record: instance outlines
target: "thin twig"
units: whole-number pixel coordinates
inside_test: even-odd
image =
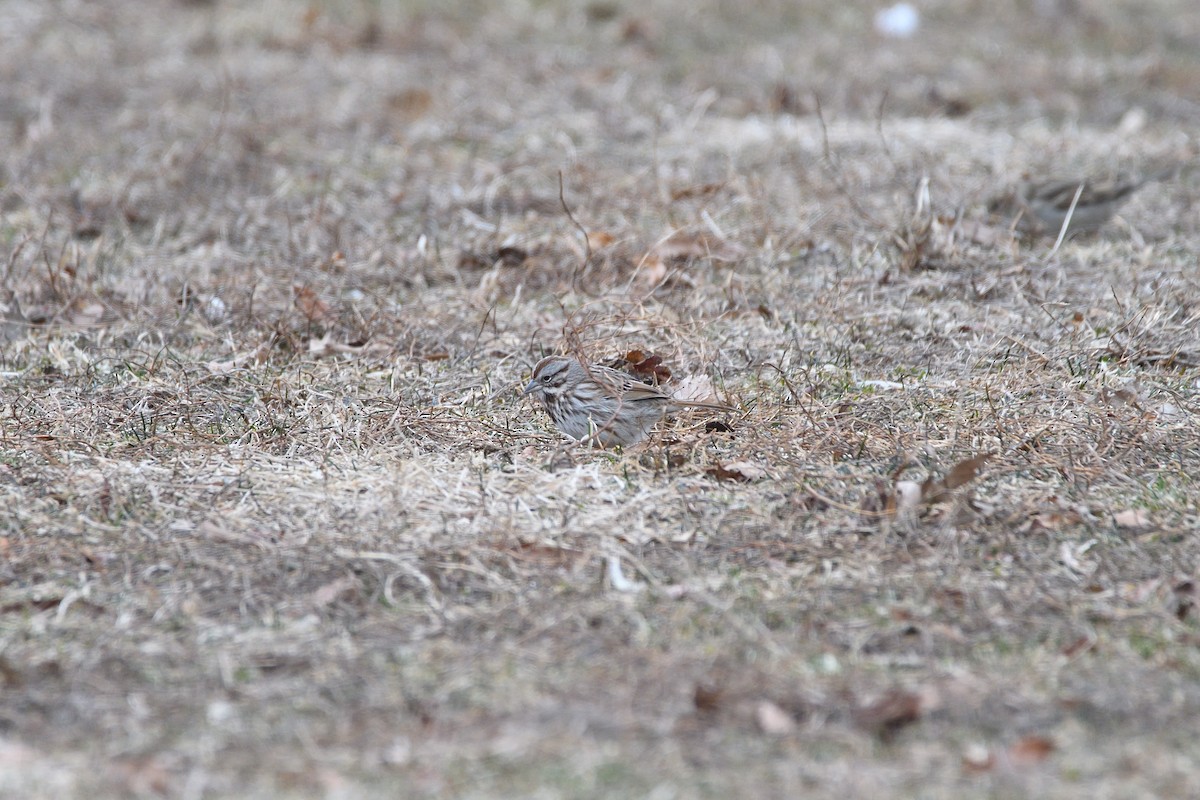
[[[884,112],[889,93],[887,89],[885,89],[880,100],[876,115],[876,130],[883,150],[894,170],[898,170],[898,168],[883,131],[882,125]]]
[[[1049,254],[1051,257],[1057,252],[1064,240],[1078,202],[1085,185],[1082,181],[1077,188],[1060,229],[1057,239]]]
[[[822,134],[823,155],[824,161],[831,169],[833,182],[839,192],[848,202],[853,210],[874,226],[882,228],[883,224],[865,209],[851,193],[842,177],[840,168],[834,163],[831,153],[827,128],[819,97],[814,91],[813,95],[816,113]]]
[[[590,238],[588,232],[576,218],[569,207],[565,199],[563,172],[559,169],[558,173],[559,185],[559,197],[562,207],[568,218],[577,229],[582,233],[584,240],[585,252],[582,264],[572,275],[572,290],[577,289],[577,280],[588,268],[592,253],[590,245]]]
[[[831,162],[831,155],[827,128],[819,95],[814,91],[813,96],[817,118],[819,123],[822,135],[823,153],[823,157],[827,162]]]

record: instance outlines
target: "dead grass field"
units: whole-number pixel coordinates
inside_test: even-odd
[[[0,503],[0,795],[7,797],[1200,798],[1200,611],[1197,607],[1200,450],[1200,177],[1200,7],[1192,0],[930,0],[915,38],[886,40],[871,29],[876,2],[662,2],[99,2],[8,0],[0,4]],[[518,391],[539,356],[572,348],[598,360],[636,349],[661,354],[677,378],[706,375],[735,411],[725,432],[684,416],[623,454],[568,447]],[[1023,175],[1143,172],[1178,162],[1179,175],[1141,190],[1097,237],[1019,242],[982,216],[989,199]]]

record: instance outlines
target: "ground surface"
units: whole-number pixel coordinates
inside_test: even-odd
[[[427,3],[0,2],[0,302],[0,794],[10,797],[724,797],[1123,798],[1200,796],[1200,611],[1195,610],[1200,489],[1200,228],[1194,160],[1200,123],[1200,6],[1190,0],[927,2],[915,38],[886,40],[871,30],[875,2]],[[570,350],[601,360],[636,349],[661,355],[677,379],[706,376],[735,411],[721,421],[683,416],[624,454],[568,448],[518,391],[541,354]],[[1019,242],[983,216],[989,198],[1026,174],[1140,173],[1184,163],[1178,176],[1144,188],[1097,237]]]

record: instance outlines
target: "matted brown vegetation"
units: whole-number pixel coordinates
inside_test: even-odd
[[[880,39],[868,3],[429,3],[11,2],[0,5],[0,235],[4,312],[0,325],[0,795],[28,797],[1091,797],[1200,796],[1200,613],[1196,608],[1200,456],[1200,228],[1196,211],[1200,10],[1193,1],[922,3],[923,25],[911,40]],[[642,351],[641,370],[674,381],[705,375],[736,412],[714,421],[682,416],[627,453],[570,447],[518,392],[539,356],[568,349],[599,361]],[[1179,175],[1141,190],[1096,237],[1018,241],[983,209],[1024,174],[1144,173],[1179,163]]]

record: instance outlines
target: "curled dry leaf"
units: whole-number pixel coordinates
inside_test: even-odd
[[[730,462],[723,466],[718,464],[705,470],[705,473],[720,481],[726,481],[749,482],[758,480],[767,476],[766,470],[759,466],[748,461]]]
[[[631,371],[635,375],[650,377],[655,383],[662,383],[671,379],[671,370],[663,364],[662,356],[652,355],[648,357],[635,358],[642,355],[638,350],[625,356]]]
[[[947,490],[952,491],[974,480],[977,476],[981,467],[996,454],[992,452],[988,452],[960,462],[953,467],[946,477],[944,482]]]
[[[619,356],[600,362],[604,366],[623,371],[645,382],[656,385],[660,385],[670,380],[672,375],[670,368],[665,365],[661,356],[654,354],[648,354],[641,350],[636,349],[628,351],[624,356]]]
[[[1048,737],[1036,735],[1028,735],[1013,743],[1008,752],[1010,762],[1014,765],[1030,765],[1042,762],[1056,749],[1054,742]]]
[[[947,474],[943,479],[928,478],[922,486],[922,501],[927,504],[933,504],[947,500],[956,489],[974,480],[977,476],[981,467],[995,455],[990,452],[975,456],[957,463]]]

